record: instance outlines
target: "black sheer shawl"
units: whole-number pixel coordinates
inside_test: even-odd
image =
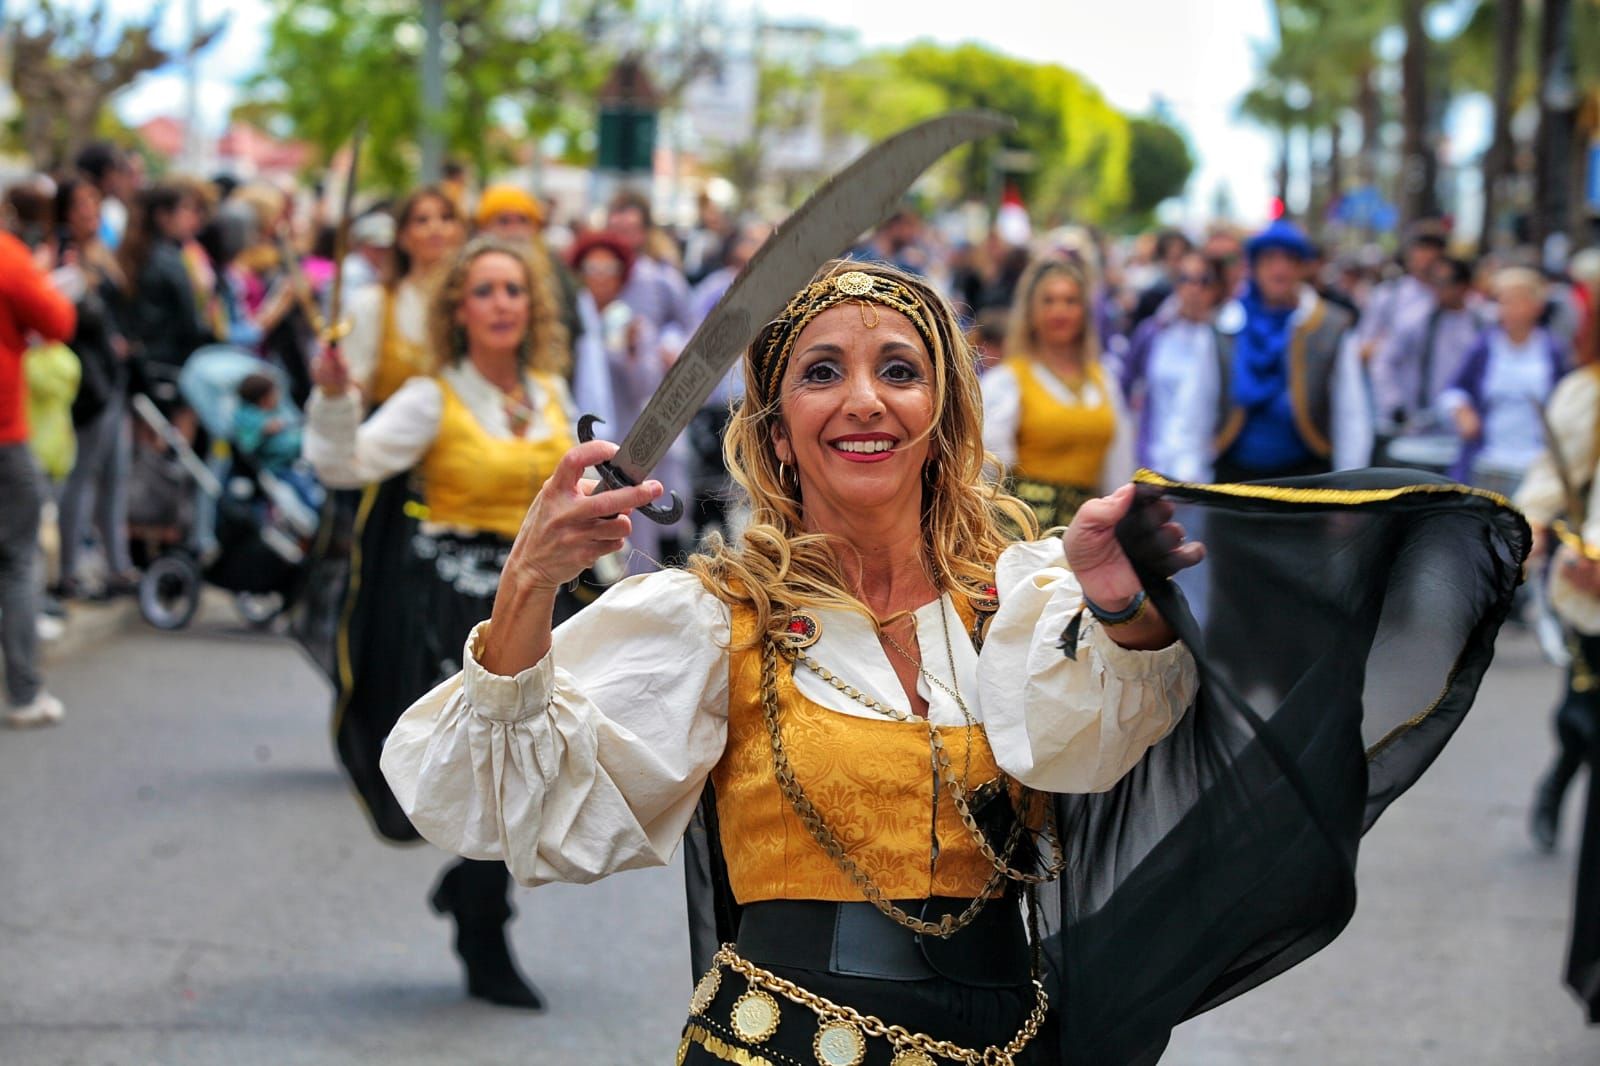
[[[1047,976],[1060,1026],[1059,1062],[1100,1066],[1155,1063],[1175,1025],[1288,969],[1335,939],[1355,907],[1355,866],[1360,836],[1433,760],[1469,710],[1530,546],[1527,524],[1503,499],[1409,471],[1369,470],[1267,484],[1184,486],[1145,473],[1136,509],[1119,532],[1153,601],[1195,655],[1202,681],[1196,700],[1177,728],[1109,792],[1053,797],[1069,866],[1041,895]],[[693,966],[702,973],[718,943],[735,938],[738,918],[719,850],[710,791],[685,840]],[[1180,516],[1208,545],[1207,562],[1173,582],[1144,553],[1135,527],[1158,495],[1182,505]]]

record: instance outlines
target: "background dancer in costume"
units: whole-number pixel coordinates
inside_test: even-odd
[[[1012,490],[1031,507],[1042,529],[1067,524],[1083,502],[1123,484],[1133,474],[1133,426],[1113,376],[1105,371],[1090,309],[1093,286],[1088,272],[1075,258],[1047,257],[1034,262],[1019,282],[1010,318],[1005,361],[983,376],[984,443],[1006,468]]]
[[[418,837],[396,804],[377,766],[381,746],[399,711],[432,683],[434,667],[419,656],[396,660],[390,649],[420,646],[427,638],[423,622],[408,610],[408,593],[426,574],[411,551],[420,503],[412,471],[407,469],[356,492],[333,492],[318,538],[317,566],[328,576],[311,581],[298,621],[301,640],[335,685],[334,731],[337,753],[376,831],[387,839],[408,843]],[[413,191],[398,207],[393,271],[384,283],[350,293],[349,333],[340,343],[340,356],[369,410],[376,409],[412,376],[433,374],[438,365],[426,333],[427,299],[437,273],[464,240],[464,229],[453,200],[437,187],[425,186]]]
[[[1558,842],[1563,798],[1583,767],[1589,767],[1589,787],[1580,846],[1574,911],[1566,974],[1567,984],[1585,1005],[1590,1024],[1600,1023],[1600,825],[1600,789],[1594,784],[1600,763],[1600,564],[1590,557],[1600,535],[1594,488],[1600,445],[1595,429],[1600,412],[1600,363],[1590,362],[1563,378],[1552,395],[1543,421],[1550,438],[1519,488],[1516,501],[1534,528],[1536,551],[1555,551],[1549,574],[1551,604],[1566,627],[1569,659],[1566,690],[1553,715],[1557,744],[1556,756],[1536,787],[1529,829],[1538,848],[1553,852]],[[1557,540],[1550,528],[1562,517],[1583,538],[1575,543],[1570,535]],[[1587,326],[1592,330],[1598,317],[1592,312]]]
[[[564,373],[569,356],[549,269],[525,247],[481,237],[452,259],[427,312],[431,350],[439,352],[438,373],[410,379],[364,424],[360,396],[343,361],[332,353],[318,364],[319,393],[311,405],[305,449],[323,482],[343,488],[379,484],[415,467],[420,473],[425,517],[410,545],[411,560],[389,594],[420,627],[397,630],[415,643],[385,642],[379,650],[392,671],[420,662],[427,684],[456,671],[468,629],[489,613],[507,550],[534,495],[574,441]],[[464,860],[451,865],[432,896],[435,909],[452,914],[457,924],[456,947],[466,966],[468,993],[503,1005],[542,1007],[540,995],[517,972],[503,931],[511,913],[505,864]],[[559,611],[575,610],[576,601],[563,595]]]

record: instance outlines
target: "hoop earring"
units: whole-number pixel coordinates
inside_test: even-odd
[[[778,483],[781,488],[786,488],[787,472],[785,464],[781,459],[778,463]]]

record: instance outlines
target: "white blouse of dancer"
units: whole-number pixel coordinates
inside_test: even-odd
[[[1584,473],[1592,474],[1586,512],[1590,517],[1579,533],[1588,545],[1600,544],[1600,492],[1592,476],[1600,476],[1600,436],[1596,432],[1596,412],[1600,410],[1600,367],[1588,366],[1565,375],[1552,393],[1545,414],[1568,475],[1581,483]],[[1547,446],[1529,468],[1513,500],[1531,524],[1547,528],[1565,510],[1567,503],[1562,477]],[[1550,572],[1549,596],[1556,613],[1567,623],[1584,635],[1600,635],[1600,600],[1573,586],[1562,565],[1573,553],[1564,546],[1558,550]]]
[[[444,849],[473,858],[505,860],[519,883],[589,882],[613,872],[668,863],[724,747],[727,733],[730,623],[728,609],[687,572],[672,570],[627,579],[555,631],[551,653],[516,677],[494,676],[479,664],[483,623],[469,635],[463,669],[405,711],[386,742],[381,767],[401,805],[422,835]],[[1177,724],[1198,688],[1194,659],[1180,643],[1150,653],[1121,648],[1085,613],[1076,661],[1062,654],[1058,640],[1084,600],[1057,538],[1011,546],[996,566],[1000,603],[980,653],[974,650],[948,595],[914,612],[925,669],[961,694],[973,717],[982,722],[1000,767],[1029,786],[1056,792],[1081,793],[1108,790]],[[908,714],[908,701],[869,621],[851,611],[822,611],[812,657],[873,699]],[[801,666],[794,675],[802,696],[837,713],[881,720]],[[963,725],[963,711],[943,689],[918,680],[934,724]],[[945,650],[945,621],[949,627],[954,679]]]
[[[437,439],[445,398],[436,378],[418,375],[408,380],[368,419],[358,391],[353,387],[343,396],[329,397],[314,389],[309,404],[302,452],[324,484],[334,488],[358,488],[384,480],[418,465]],[[491,437],[515,439],[503,394],[466,359],[439,372],[462,403]],[[536,413],[520,431],[521,440],[540,441],[563,429],[542,417],[550,400],[537,380],[524,375],[529,410]],[[573,404],[564,382],[557,377],[552,383],[569,422],[575,417]]]

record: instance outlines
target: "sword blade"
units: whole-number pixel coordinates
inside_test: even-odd
[[[828,181],[778,227],[695,332],[623,440],[611,464],[636,483],[647,477],[762,327],[776,317],[823,263],[845,251],[856,237],[880,223],[894,211],[917,178],[944,154],[961,144],[1015,127],[1013,120],[990,112],[955,112],[913,126],[876,145]]]
[[[341,212],[335,232],[334,269],[326,332],[331,335],[324,339],[336,342],[340,338],[343,295],[343,261],[348,252],[349,235],[359,167],[359,158],[365,137],[366,125],[364,119],[357,123],[352,135],[350,161],[342,194]]]

